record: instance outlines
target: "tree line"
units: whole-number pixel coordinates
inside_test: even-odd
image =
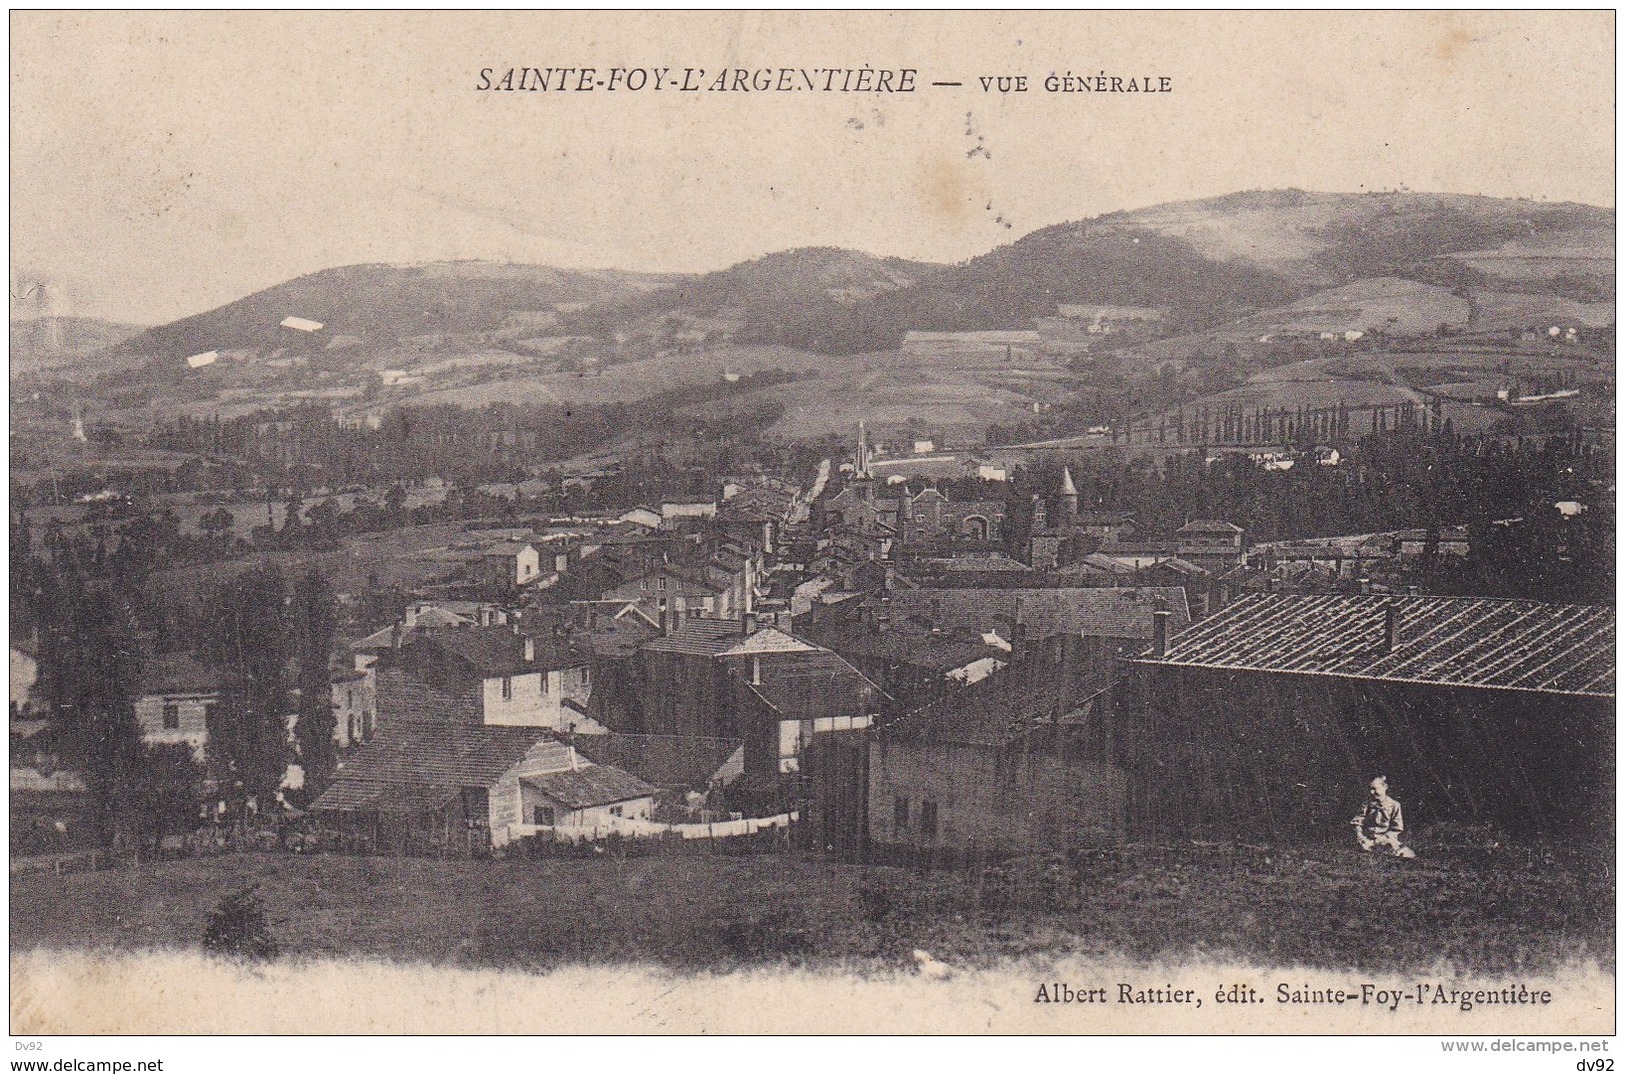
[[[336,630],[337,604],[330,584],[315,570],[288,579],[274,564],[258,566],[220,584],[196,625],[194,656],[217,683],[217,699],[206,711],[207,739],[201,763],[188,746],[144,743],[136,707],[145,692],[144,669],[154,658],[151,624],[143,622],[135,594],[144,580],[103,562],[87,547],[63,548],[53,559],[17,558],[14,546],[12,568],[14,608],[20,603],[38,646],[34,698],[64,762],[84,778],[97,838],[104,845],[138,848],[198,827],[206,804],[213,803],[219,822],[247,825],[255,814],[273,813],[290,763],[300,765],[305,775],[303,798],[314,797],[331,779],[337,763],[328,668]]]

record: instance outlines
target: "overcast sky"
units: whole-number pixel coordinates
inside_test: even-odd
[[[47,281],[70,312],[152,324],[195,313],[304,273],[339,264],[477,258],[576,266],[701,272],[790,246],[831,245],[936,261],[960,261],[1048,224],[1168,201],[1263,187],[1355,191],[1401,188],[1613,204],[1613,13],[1446,13],[998,15],[578,14],[20,13],[12,18],[12,292]],[[482,67],[700,67],[743,67],[860,67],[919,68],[919,93],[493,93],[476,91]],[[1046,94],[1044,75],[1065,73],[1169,76],[1174,91],[1159,95]],[[1028,93],[983,94],[979,75],[1028,74]],[[923,87],[930,80],[964,80],[961,89]]]

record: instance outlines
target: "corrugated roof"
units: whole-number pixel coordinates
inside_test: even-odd
[[[1172,613],[1171,629],[1180,629],[1191,621],[1183,587],[1107,587],[983,588],[941,588],[891,591],[889,602],[875,604],[876,615],[921,616],[952,632],[982,633],[996,628],[1007,637],[1011,621],[1023,624],[1030,640],[1058,634],[1078,634],[1092,637],[1151,638],[1153,611],[1164,608]]]
[[[543,775],[522,777],[521,782],[529,785],[553,800],[573,810],[626,801],[654,795],[657,789],[621,769],[605,765],[589,765],[573,770],[566,770]]]
[[[1302,674],[1607,697],[1615,695],[1615,611],[1610,607],[1485,598],[1254,594],[1242,598],[1172,638],[1165,658],[1140,657],[1139,663]],[[1398,631],[1393,652],[1384,651],[1387,608],[1396,610]]]
[[[552,740],[545,728],[498,727],[443,721],[411,721],[396,719],[383,724],[376,736],[353,754],[338,771],[334,782],[312,806],[317,809],[352,809],[377,798],[378,788],[406,786],[422,788],[490,787],[538,745],[546,744],[549,754],[556,752],[559,768],[569,765],[568,748]]]

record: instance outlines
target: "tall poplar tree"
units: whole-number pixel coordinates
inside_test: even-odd
[[[116,835],[132,831],[126,800],[140,772],[141,744],[135,716],[139,671],[135,626],[127,610],[106,584],[82,574],[66,557],[55,562],[38,580],[36,613],[41,630],[37,688],[71,765],[81,773],[90,794],[96,833],[102,843],[111,843]]]
[[[298,662],[299,703],[296,736],[307,792],[312,797],[320,793],[330,781],[337,764],[334,740],[335,721],[328,668],[336,626],[336,601],[331,587],[319,571],[312,569],[298,579],[295,585],[291,607],[295,654]]]
[[[203,656],[222,673],[222,698],[209,714],[208,764],[229,807],[239,817],[246,817],[250,800],[263,812],[275,799],[291,756],[287,723],[291,712],[288,672],[290,634],[286,589],[282,575],[273,564],[250,569],[221,587],[210,609]]]

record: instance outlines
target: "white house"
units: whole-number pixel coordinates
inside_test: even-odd
[[[186,654],[165,654],[148,660],[142,669],[139,696],[135,705],[135,716],[142,741],[149,745],[184,744],[191,748],[196,759],[203,762],[208,738],[207,722],[210,710],[219,701],[220,691],[218,676]]]
[[[421,635],[399,648],[382,653],[377,672],[378,711],[386,721],[395,718],[436,718],[494,726],[531,727],[594,732],[598,727],[582,715],[591,697],[592,681],[588,657],[552,636],[532,637],[501,627],[484,627]]]
[[[334,818],[391,818],[426,834],[478,827],[488,831],[492,847],[507,845],[511,825],[592,826],[617,818],[648,820],[657,789],[612,766],[594,764],[541,728],[494,727],[404,720],[390,723],[346,761],[311,809]]]

